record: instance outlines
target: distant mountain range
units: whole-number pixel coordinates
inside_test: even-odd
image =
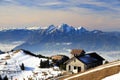
[[[16,41],[25,41],[24,43],[16,47],[15,49],[24,49],[35,52],[44,51],[58,51],[60,52],[65,51],[69,51],[70,49],[77,48],[81,48],[86,50],[91,50],[108,51],[119,51],[120,49],[120,32],[104,32],[99,30],[95,30],[91,31],[88,30],[83,27],[76,28],[68,25],[67,24],[63,24],[59,26],[50,25],[48,28],[44,29],[40,28],[36,29],[18,29],[4,30],[0,31],[0,42],[7,43],[13,42]]]

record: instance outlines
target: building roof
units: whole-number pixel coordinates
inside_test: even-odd
[[[63,57],[63,55],[55,55],[51,57],[53,60],[61,60]]]
[[[105,59],[103,58],[96,53],[88,53],[90,54],[86,54],[83,56],[78,57],[76,58],[86,64],[89,64],[97,62],[102,61]]]
[[[75,56],[70,59],[63,64],[65,64],[70,62],[76,58],[80,61],[85,64],[90,64],[101,61],[106,60],[100,56],[96,53],[87,53],[89,54],[85,54],[81,56]]]
[[[85,54],[85,51],[81,49],[73,49],[71,52],[71,54],[77,56]]]
[[[63,63],[66,64],[70,62],[76,58],[77,57],[73,57],[70,59]]]

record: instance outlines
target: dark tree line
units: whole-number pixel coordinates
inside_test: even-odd
[[[3,79],[0,74],[0,80],[8,80],[8,77],[6,75]]]
[[[39,55],[35,55],[40,58],[44,58],[49,59],[49,57],[41,55],[40,53]]]
[[[53,61],[55,66],[58,66],[61,70],[65,70],[66,68],[66,64],[63,63],[65,62],[70,58],[68,57],[64,55],[63,54],[63,58],[60,60],[51,60]]]
[[[49,59],[45,61],[42,61],[41,59],[40,64],[40,68],[49,68],[50,66],[50,64]]]

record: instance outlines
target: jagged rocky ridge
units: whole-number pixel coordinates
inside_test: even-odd
[[[120,32],[104,32],[99,30],[95,30],[91,31],[88,30],[83,27],[76,28],[68,25],[67,24],[63,24],[59,26],[50,25],[48,28],[44,29],[29,30],[25,29],[17,30],[13,30],[1,31],[0,34],[1,35],[9,36],[11,38],[7,39],[4,37],[0,38],[0,39],[5,38],[5,41],[17,41],[22,40],[26,42],[21,45],[18,46],[14,49],[26,49],[34,52],[39,51],[68,51],[69,49],[78,48],[82,48],[86,50],[92,50],[109,51],[113,51],[120,50]]]

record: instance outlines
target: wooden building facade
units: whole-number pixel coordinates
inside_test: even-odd
[[[85,71],[88,69],[93,68],[95,67],[103,64],[104,58],[103,58],[96,53],[91,53],[85,54],[85,51],[83,50],[80,51],[80,50],[75,51],[78,53],[74,53],[70,52],[73,54],[71,54],[72,56],[70,60],[69,58],[69,60],[65,62],[66,66],[66,70],[70,72],[76,73],[80,72]],[[81,53],[78,52],[83,52]],[[74,50],[73,52],[75,52]]]

